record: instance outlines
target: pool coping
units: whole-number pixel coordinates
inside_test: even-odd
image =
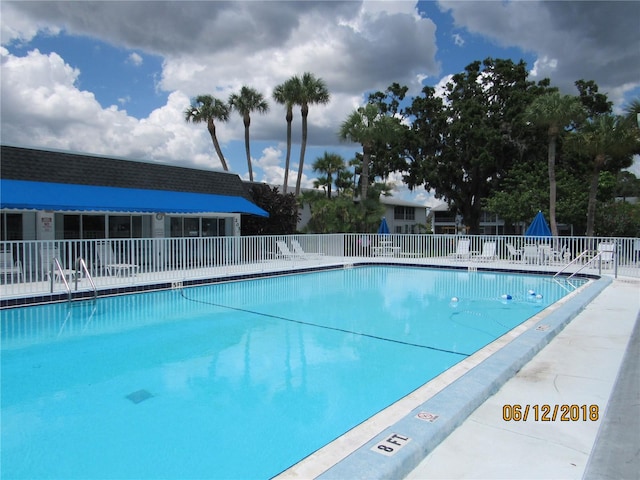
[[[404,478],[434,449],[477,408],[496,392],[556,336],[594,299],[614,281],[608,277],[602,277],[584,286],[574,295],[570,295],[561,301],[555,309],[548,309],[524,323],[525,329],[510,341],[397,421],[383,429],[335,464],[324,467],[321,471],[310,476],[323,480]],[[274,478],[309,478],[309,471],[305,471],[304,462],[314,462],[313,454]],[[375,450],[378,445],[393,446],[395,450],[392,455],[384,455]],[[401,448],[385,442],[394,435],[396,439],[408,437],[409,441],[399,441]]]

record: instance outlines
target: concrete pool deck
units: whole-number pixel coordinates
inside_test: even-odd
[[[638,321],[640,309],[640,282],[636,279],[602,279],[586,300],[579,295],[543,316],[525,322],[514,341],[507,339],[482,354],[472,366],[461,366],[463,376],[451,384],[450,371],[437,380],[447,388],[425,386],[424,393],[415,392],[380,414],[282,474],[280,478],[362,479],[385,478],[401,479],[532,478],[608,478],[602,473],[611,472],[610,478],[638,478],[640,439],[639,430],[626,427],[639,417],[637,355],[628,354],[623,366],[623,356],[640,340],[631,334]],[[543,405],[588,406],[579,411],[580,420],[560,421],[561,410],[554,421],[541,421]],[[503,409],[506,404],[508,414],[516,404],[530,408],[527,421],[503,420]],[[403,445],[392,455],[384,456],[375,449],[394,434],[400,436],[394,440]],[[523,343],[536,344],[545,334],[550,337],[547,343],[534,348],[527,359],[522,356]],[[583,412],[589,413],[591,405],[597,405],[597,421],[582,420]],[[616,438],[615,444],[605,442],[607,436]],[[538,422],[534,417],[534,408],[538,408]],[[602,440],[596,440],[600,429]],[[411,438],[406,444],[400,438]]]
[[[411,479],[442,478],[522,478],[555,479],[606,478],[627,479],[638,478],[640,470],[640,442],[638,390],[638,362],[640,295],[640,281],[616,280],[597,297],[542,350],[494,395],[485,402],[459,427],[424,459],[406,478]],[[531,411],[527,421],[503,421],[503,405],[529,405],[599,405],[599,421],[560,421],[531,421]],[[616,442],[607,441],[612,436]]]

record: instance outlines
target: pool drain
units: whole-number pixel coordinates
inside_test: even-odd
[[[154,396],[151,393],[144,389],[141,389],[130,394],[125,397],[135,404],[138,404],[145,400],[149,399],[150,398]]]

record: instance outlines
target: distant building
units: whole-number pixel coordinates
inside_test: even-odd
[[[381,196],[380,201],[385,207],[385,217],[391,233],[402,234],[412,234],[425,233],[427,226],[428,206],[406,201],[392,197]]]
[[[431,209],[431,222],[432,232],[438,234],[464,234],[469,233],[469,227],[465,226],[460,215],[456,215],[449,210],[449,206],[445,203],[436,206]],[[516,233],[512,227],[505,228],[505,222],[496,215],[486,212],[482,212],[482,216],[480,222],[480,229],[479,234],[489,235],[510,234]]]
[[[406,201],[394,197],[380,196],[380,202],[385,208],[384,214],[381,216],[386,218],[389,229],[391,233],[404,234],[410,234],[425,233],[427,226],[428,207],[423,205]],[[309,204],[304,204],[300,211],[300,219],[298,223],[298,230],[301,231],[307,224],[311,218],[311,212]]]
[[[460,215],[456,215],[451,211],[445,202],[430,209],[430,215],[429,219],[431,226],[432,232],[438,234],[469,234],[469,227],[465,226]],[[506,224],[498,215],[487,212],[482,212],[480,221],[478,234],[485,235],[519,235],[524,234],[528,225],[525,221],[515,225]],[[558,231],[561,236],[565,235],[574,236],[573,224],[558,224]]]

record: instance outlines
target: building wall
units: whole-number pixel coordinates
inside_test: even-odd
[[[391,233],[402,234],[413,234],[424,233],[424,226],[426,229],[427,215],[427,211],[426,207],[419,207],[403,205],[385,205],[385,217]]]

